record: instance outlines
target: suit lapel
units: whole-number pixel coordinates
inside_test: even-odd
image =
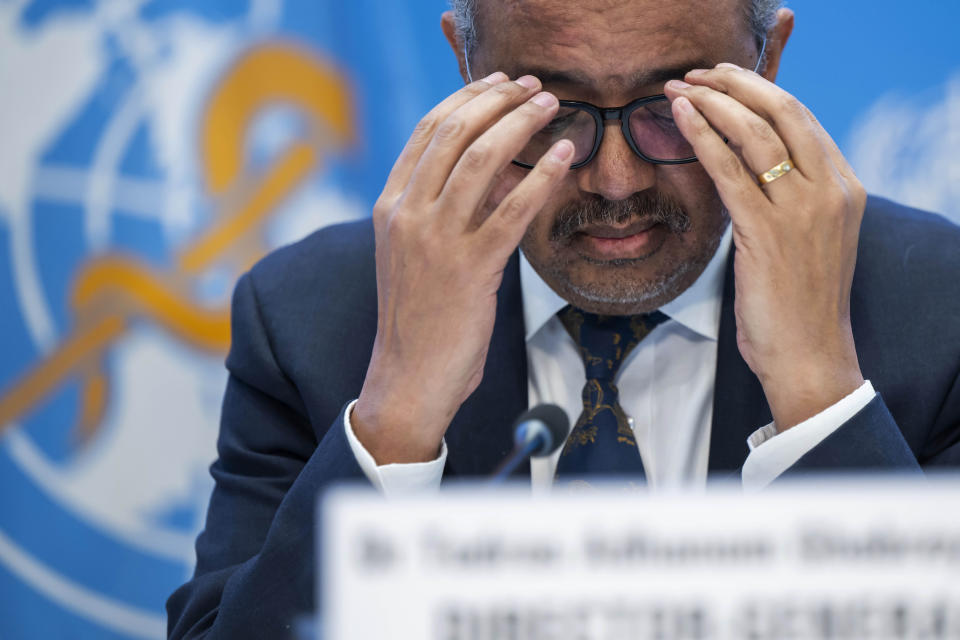
[[[713,413],[708,467],[711,475],[716,476],[732,475],[738,473],[749,452],[746,440],[753,431],[771,421],[771,414],[760,383],[741,356],[737,345],[734,306],[735,287],[734,282],[735,246],[731,250],[725,273],[721,318],[719,330],[717,363],[714,392]]]
[[[447,431],[448,458],[445,476],[488,476],[513,448],[513,424],[518,415],[528,408],[527,379],[527,364],[518,252],[514,252],[505,269],[503,281],[499,290],[495,324],[482,381],[477,389],[460,408]],[[517,469],[514,476],[529,476],[529,461]]]

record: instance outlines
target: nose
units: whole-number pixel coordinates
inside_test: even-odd
[[[655,184],[655,167],[638,157],[629,146],[616,122],[611,122],[609,126],[605,126],[601,143],[596,155],[590,163],[576,171],[578,186],[581,191],[599,195],[609,200],[618,201],[651,187]]]

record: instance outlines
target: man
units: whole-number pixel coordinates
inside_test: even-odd
[[[705,483],[707,474],[743,473],[744,482],[757,489],[785,472],[838,469],[918,470],[960,462],[960,254],[960,231],[940,218],[867,198],[848,164],[806,107],[773,84],[794,16],[770,0],[677,1],[462,0],[441,22],[466,79],[479,78],[442,102],[418,125],[388,178],[371,222],[327,229],[264,260],[236,286],[228,383],[207,528],[197,542],[197,575],[168,602],[172,637],[275,637],[313,603],[313,508],[317,493],[333,480],[365,477],[386,492],[429,486],[451,476],[485,476],[511,447],[510,421],[531,404],[557,401],[578,421],[562,452],[524,468],[538,487],[583,473],[631,472],[655,486]]]

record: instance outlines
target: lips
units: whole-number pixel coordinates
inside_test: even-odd
[[[626,226],[604,225],[591,225],[583,228],[580,232],[591,237],[609,239],[623,239],[647,231],[653,227],[658,223],[648,220],[636,221]]]
[[[598,261],[629,260],[646,258],[656,252],[662,244],[666,236],[665,225],[647,220],[642,220],[624,226],[610,225],[591,225],[580,230],[576,235],[574,241],[580,253],[590,259]]]

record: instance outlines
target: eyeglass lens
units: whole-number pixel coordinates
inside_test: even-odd
[[[663,99],[648,103],[634,110],[629,117],[629,127],[631,135],[638,149],[651,160],[678,160],[690,158],[695,155],[692,147],[680,131],[673,117],[671,106],[668,100]]]
[[[669,101],[665,98],[636,107],[630,114],[628,120],[630,134],[638,149],[651,160],[662,160],[666,161],[688,159],[695,155],[692,148],[680,132],[673,118]],[[539,132],[533,136],[528,144],[516,157],[516,161],[528,165],[534,165],[553,144],[563,138],[571,140],[575,146],[573,165],[586,161],[593,151],[599,131],[593,114],[585,108],[562,106],[553,120]]]
[[[554,143],[565,138],[573,142],[575,150],[572,165],[582,162],[591,154],[594,145],[597,129],[593,115],[588,111],[574,107],[560,107],[556,116],[541,130],[533,136],[527,146],[523,148],[516,158],[518,162],[534,166],[538,161]]]

